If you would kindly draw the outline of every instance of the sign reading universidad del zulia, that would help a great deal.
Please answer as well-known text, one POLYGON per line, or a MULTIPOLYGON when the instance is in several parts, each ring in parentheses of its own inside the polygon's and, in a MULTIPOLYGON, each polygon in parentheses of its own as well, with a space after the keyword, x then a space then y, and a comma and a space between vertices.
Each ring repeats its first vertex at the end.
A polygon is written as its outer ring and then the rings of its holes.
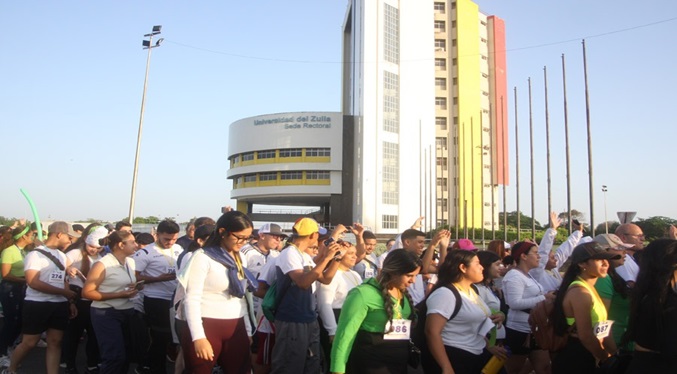
POLYGON ((331 117, 324 115, 305 115, 303 116, 285 116, 274 118, 254 119, 254 125, 257 126, 275 124, 284 125, 284 129, 308 129, 331 128, 332 124, 332 120, 331 117))

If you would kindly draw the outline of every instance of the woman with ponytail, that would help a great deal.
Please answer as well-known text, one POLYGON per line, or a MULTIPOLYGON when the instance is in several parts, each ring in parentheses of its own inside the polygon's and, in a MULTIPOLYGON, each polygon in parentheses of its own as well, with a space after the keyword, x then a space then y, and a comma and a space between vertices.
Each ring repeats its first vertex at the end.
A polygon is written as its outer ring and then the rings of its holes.
POLYGON ((0 300, 4 316, 4 321, 0 335, 0 366, 9 366, 9 359, 7 353, 8 347, 14 342, 21 332, 21 318, 23 301, 25 294, 26 282, 24 274, 24 259, 26 255, 25 248, 33 242, 36 231, 32 229, 30 224, 26 223, 15 228, 11 231, 11 239, 14 244, 2 250, 1 259, 1 267, 2 281, 0 284, 0 300))
POLYGON ((76 373, 76 359, 79 343, 84 331, 87 330, 87 340, 85 348, 87 359, 87 372, 96 371, 100 360, 98 344, 91 321, 90 312, 92 301, 81 297, 82 289, 93 264, 101 259, 102 245, 101 241, 108 236, 108 230, 99 224, 94 223, 87 226, 80 237, 65 251, 70 264, 67 270, 69 277, 69 288, 77 294, 75 302, 79 313, 75 318, 70 320, 64 336, 63 344, 63 359, 66 364, 66 373, 76 373))
POLYGON ((358 373, 362 374, 385 373, 406 373, 409 351, 409 334, 412 325, 416 323, 416 314, 407 287, 413 283, 420 270, 421 261, 416 254, 402 249, 397 249, 389 253, 377 278, 371 278, 349 292, 342 309, 331 353, 331 373, 358 373))

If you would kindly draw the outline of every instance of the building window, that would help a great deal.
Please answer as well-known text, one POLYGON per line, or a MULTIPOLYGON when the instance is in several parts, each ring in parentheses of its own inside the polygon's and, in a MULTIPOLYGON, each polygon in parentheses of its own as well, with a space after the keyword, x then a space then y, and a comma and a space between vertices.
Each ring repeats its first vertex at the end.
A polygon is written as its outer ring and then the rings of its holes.
POLYGON ((489 92, 486 91, 482 91, 482 94, 485 96, 489 96, 489 92))
POLYGON ((459 120, 458 117, 454 116, 456 117, 453 117, 453 123, 454 125, 458 125, 459 124, 459 120))
POLYGON ((447 86, 447 82, 446 78, 435 78, 435 86, 441 90, 445 90, 447 89, 446 84, 447 86))
POLYGON ((487 43, 487 39, 483 38, 481 38, 481 42, 483 43, 487 43))
POLYGON ((453 105, 458 105, 458 97, 453 97, 452 102, 453 100, 453 105))
POLYGON ((435 39, 434 46, 436 51, 446 51, 446 40, 442 39, 435 39))
POLYGON ((302 149, 300 148, 292 148, 288 149, 284 149, 279 151, 279 155, 281 158, 294 157, 301 157, 302 155, 302 149))
POLYGON ((250 153, 246 153, 242 154, 242 160, 245 161, 249 161, 254 160, 254 153, 252 152, 248 152, 250 153))
POLYGON ((445 117, 436 117, 436 125, 439 130, 447 130, 447 118, 445 117))
POLYGON ((260 173, 259 176, 259 181, 272 181, 277 180, 277 172, 267 172, 265 173, 260 173))
POLYGON ((256 182, 256 174, 249 174, 244 176, 244 181, 245 183, 252 182, 256 182))
POLYGON ((399 9, 385 3, 384 14, 384 57, 386 61, 397 64, 399 63, 399 9))
POLYGON ((446 71, 446 59, 442 58, 436 58, 435 60, 435 64, 436 70, 441 71, 446 71))
POLYGON ((447 178, 437 178, 437 186, 442 188, 445 189, 447 188, 447 178))
POLYGON ((434 5, 434 9, 437 13, 444 14, 445 12, 445 3, 443 2, 435 2, 434 5))
POLYGON ((436 97, 435 100, 435 104, 438 109, 445 110, 447 109, 447 99, 443 97, 436 97))
POLYGON ((452 65, 455 66, 457 65, 457 58, 453 58, 452 61, 452 65))
POLYGON ((383 103, 384 107, 383 112, 383 129, 388 132, 399 133, 399 77, 397 74, 386 71, 384 71, 384 84, 383 103))
POLYGON ((456 3, 454 0, 451 4, 451 9, 456 9, 456 3))
POLYGON ((397 229, 398 227, 398 216, 396 215, 382 215, 382 228, 385 229, 397 229))
POLYGON ((434 26, 435 32, 445 32, 446 30, 445 21, 434 21, 434 26))
POLYGON ((281 175, 281 180, 301 180, 302 178, 302 172, 300 171, 282 171, 280 177, 281 175))
POLYGON ((457 45, 457 39, 452 39, 452 47, 456 47, 457 45))
POLYGON ((487 56, 483 55, 481 56, 482 60, 487 60, 487 56))
POLYGON ((482 26, 486 26, 488 24, 484 21, 482 21, 480 22, 482 26))
POLYGON ((257 159, 266 159, 275 158, 276 151, 274 150, 267 150, 263 151, 258 151, 257 154, 257 159))
POLYGON ((330 172, 328 171, 306 171, 306 179, 309 180, 326 180, 330 179, 330 172))
POLYGON ((236 164, 240 162, 240 155, 237 155, 233 157, 233 163, 236 164))
POLYGON ((452 78, 452 82, 454 86, 457 86, 458 84, 458 79, 459 78, 456 77, 452 78))
POLYGON ((457 26, 457 24, 455 20, 453 21, 452 22, 452 28, 456 28, 457 26))
POLYGON ((331 155, 330 148, 307 148, 305 152, 307 157, 328 157, 331 155))
POLYGON ((482 73, 482 77, 484 78, 488 78, 488 74, 484 73, 482 73))
POLYGON ((437 157, 437 166, 439 166, 443 168, 446 168, 447 166, 447 158, 443 157, 437 157))
POLYGON ((442 198, 444 199, 437 199, 437 206, 439 209, 440 207, 442 211, 445 212, 448 210, 448 202, 446 198, 442 198))
POLYGON ((388 142, 383 142, 383 152, 382 189, 382 199, 384 204, 398 204, 399 200, 399 144, 388 142))
POLYGON ((437 137, 436 140, 436 146, 445 150, 447 149, 447 138, 445 137, 437 137))

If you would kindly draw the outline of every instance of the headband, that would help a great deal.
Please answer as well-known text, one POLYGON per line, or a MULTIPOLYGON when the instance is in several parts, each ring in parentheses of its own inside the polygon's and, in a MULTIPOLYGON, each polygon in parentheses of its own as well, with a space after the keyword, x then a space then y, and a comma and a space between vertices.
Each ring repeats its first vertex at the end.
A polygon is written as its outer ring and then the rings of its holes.
POLYGON ((13 236, 13 239, 16 240, 17 240, 26 234, 30 229, 30 223, 27 223, 24 228, 21 232, 13 236))

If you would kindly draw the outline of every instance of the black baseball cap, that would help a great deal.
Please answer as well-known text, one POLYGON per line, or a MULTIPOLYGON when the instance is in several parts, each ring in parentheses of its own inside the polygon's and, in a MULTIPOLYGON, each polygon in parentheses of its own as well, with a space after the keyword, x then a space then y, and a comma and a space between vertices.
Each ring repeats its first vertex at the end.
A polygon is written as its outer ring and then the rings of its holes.
POLYGON ((571 256, 571 262, 574 264, 578 264, 586 261, 590 259, 597 259, 616 260, 621 258, 621 255, 606 251, 603 247, 596 242, 590 242, 582 244, 575 247, 571 256))

